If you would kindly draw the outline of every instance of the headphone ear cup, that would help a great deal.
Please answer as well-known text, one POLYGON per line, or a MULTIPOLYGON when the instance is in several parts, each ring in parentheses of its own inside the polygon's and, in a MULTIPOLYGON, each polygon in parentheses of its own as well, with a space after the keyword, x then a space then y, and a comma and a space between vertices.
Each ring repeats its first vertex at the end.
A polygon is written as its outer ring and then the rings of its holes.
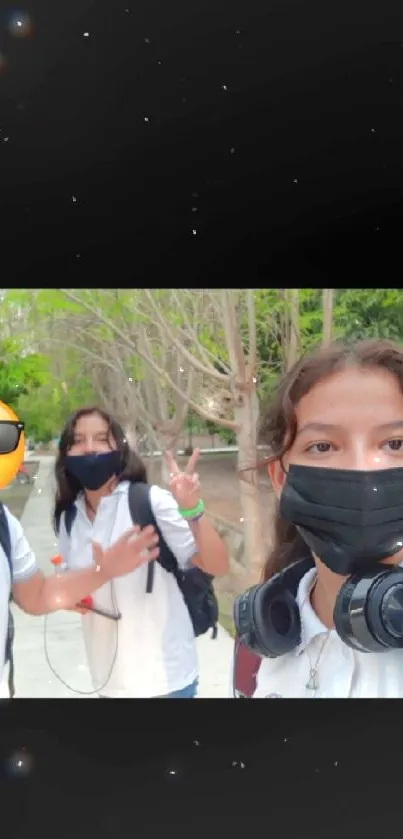
POLYGON ((282 656, 293 650, 300 643, 301 632, 300 615, 297 601, 291 592, 279 585, 273 585, 273 581, 269 581, 266 585, 260 586, 255 595, 253 612, 254 634, 261 652, 265 657, 274 658, 282 656))

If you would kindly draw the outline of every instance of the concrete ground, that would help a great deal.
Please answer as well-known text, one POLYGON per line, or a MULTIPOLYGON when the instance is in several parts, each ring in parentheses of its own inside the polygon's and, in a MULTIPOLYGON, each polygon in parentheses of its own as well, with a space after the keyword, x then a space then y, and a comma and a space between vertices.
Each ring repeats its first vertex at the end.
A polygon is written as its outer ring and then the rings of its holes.
MULTIPOLYGON (((92 690, 85 655, 80 626, 81 619, 77 614, 66 612, 53 613, 46 618, 28 616, 15 606, 14 611, 16 631, 14 648, 15 666, 16 698, 87 698, 84 693, 92 690), (45 655, 44 636, 45 625, 48 655, 50 662, 63 680, 75 688, 75 693, 60 682, 52 672, 45 655)), ((21 521, 28 540, 35 552, 39 566, 45 574, 54 573, 49 559, 58 551, 51 523, 52 496, 54 486, 52 472, 54 458, 44 456, 40 458, 39 471, 30 497, 26 505, 21 521)), ((220 626, 218 637, 214 642, 208 635, 198 639, 200 674, 199 698, 228 698, 231 662, 233 651, 233 641, 227 632, 220 626)), ((7 696, 7 685, 1 685, 1 696, 7 696)))

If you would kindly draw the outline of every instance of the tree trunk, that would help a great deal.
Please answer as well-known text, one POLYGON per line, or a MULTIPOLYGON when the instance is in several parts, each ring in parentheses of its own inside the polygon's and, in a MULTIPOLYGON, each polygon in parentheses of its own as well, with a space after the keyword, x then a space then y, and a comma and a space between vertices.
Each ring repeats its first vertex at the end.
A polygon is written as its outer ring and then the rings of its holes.
POLYGON ((289 321, 290 325, 289 340, 289 344, 287 350, 287 358, 286 367, 287 371, 291 369, 297 361, 299 356, 300 344, 299 311, 299 289, 289 289, 287 291, 289 310, 289 321))
POLYGON ((156 448, 162 452, 161 456, 155 458, 151 458, 150 467, 150 475, 152 476, 153 482, 165 488, 169 482, 169 473, 164 454, 166 450, 172 451, 175 458, 176 453, 177 444, 181 434, 181 430, 167 435, 163 435, 157 432, 153 438, 153 443, 152 448, 154 448, 154 438, 156 448))
POLYGON ((126 423, 124 428, 129 447, 135 451, 137 450, 137 431, 135 425, 132 423, 126 423))
POLYGON ((259 488, 257 466, 258 459, 257 442, 257 431, 259 411, 258 401, 255 388, 250 392, 239 395, 235 409, 235 419, 240 428, 237 434, 237 442, 239 449, 238 457, 239 487, 242 515, 243 520, 242 525, 245 537, 246 571, 247 584, 251 585, 260 581, 265 560, 259 488))
POLYGON ((333 313, 334 291, 333 289, 322 289, 322 296, 323 320, 322 342, 322 346, 326 347, 331 343, 332 339, 333 313))

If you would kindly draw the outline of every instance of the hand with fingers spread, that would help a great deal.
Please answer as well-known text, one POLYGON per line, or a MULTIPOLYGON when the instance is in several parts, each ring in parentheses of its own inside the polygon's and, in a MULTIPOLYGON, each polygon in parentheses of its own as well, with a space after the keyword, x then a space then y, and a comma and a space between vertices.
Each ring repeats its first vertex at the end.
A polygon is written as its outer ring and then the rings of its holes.
POLYGON ((158 536, 153 526, 148 526, 142 529, 136 526, 126 531, 117 541, 104 551, 99 543, 93 542, 93 558, 102 575, 108 580, 117 577, 128 574, 142 564, 157 558, 159 554, 158 541, 158 536))
POLYGON ((167 451, 165 455, 166 462, 169 470, 169 481, 168 486, 170 491, 178 504, 179 509, 185 511, 191 511, 196 509, 201 504, 199 475, 195 472, 195 468, 200 452, 196 448, 183 471, 180 470, 175 460, 171 451, 167 451))

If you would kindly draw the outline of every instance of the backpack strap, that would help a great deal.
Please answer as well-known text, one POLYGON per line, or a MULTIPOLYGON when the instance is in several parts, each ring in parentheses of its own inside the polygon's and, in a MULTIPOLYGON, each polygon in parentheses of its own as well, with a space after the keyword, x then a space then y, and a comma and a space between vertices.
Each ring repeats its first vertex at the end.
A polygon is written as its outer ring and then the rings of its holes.
MULTIPOLYGON (((138 525, 143 528, 149 525, 153 526, 158 534, 159 538, 159 555, 156 561, 168 572, 173 574, 179 585, 180 573, 178 563, 175 556, 166 543, 156 521, 152 508, 150 500, 150 485, 138 482, 130 483, 128 497, 129 508, 133 523, 138 525)), ((148 563, 148 567, 146 593, 152 593, 154 581, 155 567, 155 560, 148 563)))
POLYGON ((234 645, 234 661, 233 684, 233 690, 234 698, 252 698, 256 688, 257 680, 257 676, 261 662, 261 657, 251 652, 247 647, 243 645, 237 636, 234 645))
POLYGON ((13 645, 14 637, 14 618, 11 610, 12 594, 12 588, 13 577, 11 539, 9 525, 4 505, 0 503, 0 544, 5 554, 9 569, 10 577, 10 589, 9 604, 8 625, 6 643, 5 658, 9 665, 8 685, 10 698, 13 698, 15 694, 14 671, 13 645))

